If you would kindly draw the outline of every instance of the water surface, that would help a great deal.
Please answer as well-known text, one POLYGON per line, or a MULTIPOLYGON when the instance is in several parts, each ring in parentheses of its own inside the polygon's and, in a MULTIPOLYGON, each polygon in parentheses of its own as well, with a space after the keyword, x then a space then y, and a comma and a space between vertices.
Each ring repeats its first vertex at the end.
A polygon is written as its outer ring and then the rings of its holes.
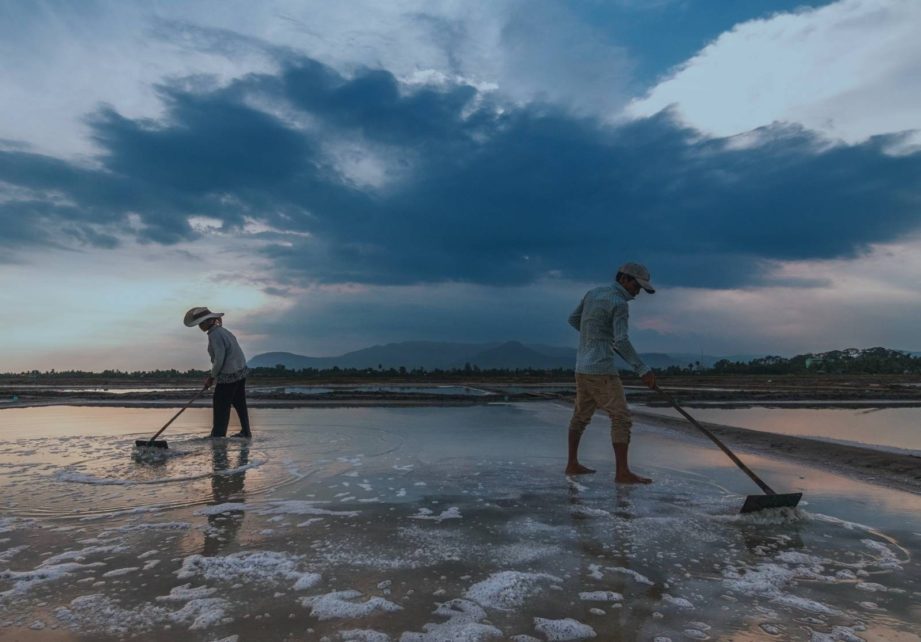
POLYGON ((736 512, 753 485, 714 446, 638 424, 630 452, 636 469, 656 477, 653 486, 619 488, 611 483, 612 466, 607 423, 598 418, 583 438, 583 460, 599 469, 596 475, 569 480, 561 474, 569 409, 551 402, 443 408, 254 409, 255 441, 205 440, 211 412, 192 408, 166 434, 171 449, 142 458, 131 451, 134 438, 147 436, 172 414, 172 409, 68 408, 7 409, 0 412, 0 565, 1 639, 172 639, 212 641, 238 634, 241 639, 418 640, 587 639, 593 639, 916 640, 921 573, 916 560, 921 543, 921 498, 771 458, 745 457, 775 487, 807 493, 801 510, 741 516, 736 512))
MULTIPOLYGON (((850 409, 846 408, 791 408, 761 407, 739 408, 703 408, 695 407, 686 409, 692 416, 702 421, 788 435, 811 437, 858 444, 879 449, 900 449, 921 455, 921 408, 914 407, 906 408, 895 407, 850 409)), ((647 411, 674 417, 681 417, 673 408, 658 408, 643 407, 647 411)))

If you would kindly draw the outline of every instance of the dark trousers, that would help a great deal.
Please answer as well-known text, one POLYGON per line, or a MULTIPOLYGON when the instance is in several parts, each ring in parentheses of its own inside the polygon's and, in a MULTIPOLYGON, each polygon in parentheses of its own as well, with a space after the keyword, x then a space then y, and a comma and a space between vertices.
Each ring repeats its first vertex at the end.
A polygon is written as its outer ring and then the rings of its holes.
POLYGON ((246 436, 251 436, 250 426, 245 395, 245 386, 246 378, 230 383, 219 383, 215 385, 213 396, 213 425, 211 437, 225 437, 226 435, 230 416, 231 406, 236 410, 241 426, 241 433, 246 436))

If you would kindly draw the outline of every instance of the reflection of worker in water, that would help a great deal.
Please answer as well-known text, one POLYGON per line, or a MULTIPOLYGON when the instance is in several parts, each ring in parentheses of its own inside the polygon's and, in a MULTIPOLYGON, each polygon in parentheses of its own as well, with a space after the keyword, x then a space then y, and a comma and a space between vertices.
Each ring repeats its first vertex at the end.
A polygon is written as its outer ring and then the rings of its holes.
MULTIPOLYGON (((234 469, 244 469, 228 473, 231 469, 229 465, 228 446, 226 442, 213 442, 212 447, 212 455, 213 471, 211 479, 213 501, 210 505, 214 506, 227 503, 243 501, 246 469, 248 463, 249 449, 248 444, 242 444, 234 469)), ((244 510, 232 509, 216 514, 209 514, 202 553, 207 556, 216 554, 236 539, 237 533, 243 522, 244 510)))
POLYGON ((236 410, 241 426, 241 431, 234 437, 252 438, 245 395, 246 377, 248 373, 245 356, 234 335, 223 327, 221 318, 225 313, 213 313, 206 307, 197 307, 189 310, 185 315, 184 324, 188 327, 197 326, 208 335, 208 351, 212 364, 212 369, 205 382, 205 389, 216 383, 213 398, 213 424, 211 437, 225 437, 229 421, 231 406, 236 410))
POLYGON ((590 290, 569 318, 569 324, 581 333, 576 368, 576 397, 573 415, 569 425, 567 475, 589 474, 596 471, 578 462, 578 449, 582 435, 596 409, 601 409, 609 415, 611 423, 611 435, 616 464, 615 482, 628 484, 639 483, 651 483, 650 479, 633 473, 628 466, 628 451, 631 432, 632 420, 615 360, 616 353, 633 367, 646 385, 654 389, 656 385, 655 374, 638 356, 628 337, 628 303, 643 290, 649 293, 655 292, 647 269, 640 264, 627 263, 618 270, 613 284, 590 290))

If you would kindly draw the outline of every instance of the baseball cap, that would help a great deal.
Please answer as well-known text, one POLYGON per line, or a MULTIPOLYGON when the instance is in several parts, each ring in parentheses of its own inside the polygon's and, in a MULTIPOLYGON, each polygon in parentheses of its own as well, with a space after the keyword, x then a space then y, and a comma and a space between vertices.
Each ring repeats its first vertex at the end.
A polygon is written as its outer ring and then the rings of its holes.
POLYGON ((647 268, 641 264, 629 262, 621 266, 618 271, 635 278, 642 288, 649 293, 654 293, 655 289, 650 282, 650 274, 647 268))

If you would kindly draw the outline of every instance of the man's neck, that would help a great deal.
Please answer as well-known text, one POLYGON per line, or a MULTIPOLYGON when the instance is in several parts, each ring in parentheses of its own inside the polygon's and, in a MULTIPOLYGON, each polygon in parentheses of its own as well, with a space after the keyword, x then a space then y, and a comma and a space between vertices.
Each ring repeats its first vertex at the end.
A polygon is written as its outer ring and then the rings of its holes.
POLYGON ((628 300, 634 299, 634 296, 619 282, 615 281, 613 285, 621 292, 625 295, 628 300))

